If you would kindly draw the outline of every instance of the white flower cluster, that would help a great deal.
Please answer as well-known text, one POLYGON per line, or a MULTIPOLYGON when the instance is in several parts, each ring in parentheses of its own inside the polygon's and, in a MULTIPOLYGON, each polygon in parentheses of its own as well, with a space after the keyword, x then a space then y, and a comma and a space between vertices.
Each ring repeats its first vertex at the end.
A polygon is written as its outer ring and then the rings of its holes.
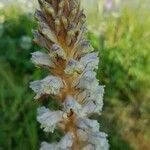
MULTIPOLYGON (((108 150, 109 146, 106 138, 107 135, 99 131, 99 123, 95 120, 88 119, 87 116, 91 115, 92 113, 96 113, 100 114, 102 110, 103 105, 103 101, 104 87, 99 85, 98 81, 96 78, 96 74, 94 71, 98 65, 98 58, 97 53, 91 53, 81 57, 80 61, 73 60, 69 61, 66 69, 65 70, 65 74, 72 73, 76 71, 80 68, 81 72, 77 79, 72 82, 72 87, 78 90, 75 96, 68 95, 65 100, 63 104, 63 111, 52 111, 44 107, 38 108, 38 114, 37 119, 41 126, 45 132, 54 132, 55 128, 60 126, 58 124, 68 119, 66 115, 72 111, 77 115, 75 124, 77 129, 77 135, 80 141, 87 144, 80 149, 83 150, 108 150)), ((64 85, 62 80, 58 77, 53 76, 49 76, 45 78, 46 79, 31 82, 30 86, 36 94, 35 99, 37 99, 46 94, 51 95, 55 95, 59 94, 60 90, 64 85)), ((73 143, 74 136, 70 133, 67 133, 60 142, 51 144, 44 142, 41 145, 41 150, 70 150, 73 143)), ((47 54, 39 52, 34 52, 36 53, 32 53, 32 61, 38 66, 45 66, 54 67, 54 65, 50 59, 50 56, 47 54)), ((55 57, 57 55, 52 55, 55 57)))
MULTIPOLYGON (((39 108, 38 110, 38 114, 37 119, 41 124, 41 128, 44 128, 44 131, 47 132, 54 132, 55 128, 59 126, 59 122, 60 123, 68 119, 67 117, 66 117, 70 110, 74 111, 77 115, 77 117, 75 123, 75 124, 77 128, 77 135, 80 141, 86 143, 87 143, 86 146, 81 148, 81 150, 108 150, 109 148, 108 142, 106 138, 107 138, 107 135, 105 133, 101 132, 99 132, 99 123, 95 120, 88 119, 86 116, 92 113, 96 110, 92 104, 93 103, 86 104, 82 109, 82 107, 73 97, 69 96, 68 96, 64 103, 64 110, 62 111, 52 111, 44 107, 39 108)), ((69 145, 71 148, 73 141, 74 135, 70 133, 69 133, 64 137, 63 137, 61 141, 58 143, 49 144, 45 142, 43 142, 41 146, 41 150, 66 150, 66 149, 70 150, 69 145), (67 138, 71 139, 69 140, 67 140, 69 142, 66 142, 66 137, 67 138)))
MULTIPOLYGON (((99 132, 99 124, 96 120, 92 120, 85 117, 79 117, 76 119, 77 135, 80 141, 88 144, 85 145, 87 146, 82 147, 81 150, 108 150, 109 147, 108 142, 106 138, 107 136, 105 133, 101 132, 99 132)), ((38 109, 38 114, 37 119, 41 124, 41 128, 44 128, 44 131, 47 132, 54 132, 54 130, 59 124, 59 123, 68 118, 66 118, 64 117, 65 111, 51 111, 48 109, 44 107, 42 107, 38 109)), ((73 142, 74 135, 71 133, 67 133, 61 140, 60 142, 56 143, 48 144, 47 142, 43 142, 41 145, 41 150, 70 150, 71 146, 72 146, 73 142)), ((73 106, 69 107, 72 108, 72 107, 73 106)))

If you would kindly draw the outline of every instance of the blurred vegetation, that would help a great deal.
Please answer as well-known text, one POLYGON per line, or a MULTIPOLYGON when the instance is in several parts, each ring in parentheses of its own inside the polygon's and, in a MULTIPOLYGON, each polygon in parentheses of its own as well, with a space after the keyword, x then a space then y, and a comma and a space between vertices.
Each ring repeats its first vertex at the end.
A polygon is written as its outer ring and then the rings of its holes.
MULTIPOLYGON (((93 32, 88 33, 88 37, 92 42, 93 46, 100 51, 100 65, 97 76, 102 84, 106 85, 105 90, 105 105, 103 114, 99 119, 103 131, 104 130, 109 134, 110 150, 148 150, 150 141, 150 95, 150 82, 149 78, 150 72, 150 29, 150 22, 149 11, 140 7, 136 10, 127 7, 123 7, 120 17, 114 17, 111 15, 105 16, 100 24, 100 30, 97 30, 97 35, 93 32)), ((58 140, 61 133, 55 131, 55 136, 52 136, 52 134, 44 135, 39 126, 36 120, 36 110, 38 103, 33 100, 33 92, 28 87, 29 81, 44 76, 45 72, 35 69, 30 60, 30 53, 39 49, 38 47, 32 44, 32 35, 31 30, 37 26, 31 14, 26 14, 16 6, 11 6, 0 11, 0 150, 34 150, 38 149, 41 140, 53 141, 58 140)), ((51 107, 56 108, 57 106, 52 100, 50 103, 51 107)))

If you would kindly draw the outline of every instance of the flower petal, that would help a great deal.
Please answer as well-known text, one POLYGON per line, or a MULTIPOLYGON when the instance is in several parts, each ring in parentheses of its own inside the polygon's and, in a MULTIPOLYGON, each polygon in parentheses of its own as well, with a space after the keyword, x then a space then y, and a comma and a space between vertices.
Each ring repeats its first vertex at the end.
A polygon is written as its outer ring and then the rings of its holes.
POLYGON ((97 107, 98 110, 98 107, 101 112, 103 105, 103 100, 104 90, 104 86, 98 86, 94 89, 88 90, 88 97, 86 97, 86 101, 93 101, 94 103, 97 107))
POLYGON ((82 68, 93 69, 91 70, 95 69, 98 69, 99 58, 98 57, 98 53, 88 53, 90 54, 86 54, 83 58, 82 56, 80 60, 80 65, 84 67, 82 68))
MULTIPOLYGON (((109 150, 109 146, 107 138, 107 134, 106 134, 103 132, 97 132, 99 131, 94 132, 80 129, 77 130, 77 134, 78 136, 80 141, 87 143, 87 145, 93 145, 92 149, 94 146, 94 150, 109 150)), ((82 149, 85 150, 87 149, 82 149)))
POLYGON ((52 111, 44 107, 40 107, 39 109, 38 107, 38 114, 37 119, 40 124, 41 122, 41 128, 44 128, 44 131, 47 132, 53 132, 57 124, 58 123, 63 120, 63 112, 61 111, 52 111))
POLYGON ((81 114, 83 115, 81 116, 86 116, 93 113, 97 113, 97 110, 96 110, 98 106, 96 106, 96 104, 92 101, 87 102, 84 106, 83 106, 81 114))
POLYGON ((41 149, 39 150, 71 150, 71 149, 73 142, 73 135, 71 133, 67 133, 60 141, 61 142, 55 143, 50 144, 46 142, 42 142, 41 147, 41 149))
POLYGON ((68 114, 70 111, 71 110, 77 114, 79 114, 81 111, 82 107, 72 96, 68 96, 65 100, 64 105, 64 109, 68 114))
POLYGON ((31 52, 32 56, 31 60, 35 65, 39 66, 43 66, 54 67, 55 66, 53 62, 51 61, 49 55, 45 53, 43 53, 39 51, 36 52, 32 53, 31 52))
POLYGON ((67 150, 68 149, 69 150, 71 147, 73 143, 73 135, 71 133, 67 133, 61 140, 58 144, 57 148, 61 150, 67 150))
POLYGON ((55 95, 59 94, 60 89, 63 87, 63 83, 61 79, 58 77, 53 76, 49 76, 47 77, 42 80, 40 80, 34 81, 30 83, 30 88, 32 88, 32 89, 37 95, 36 94, 35 99, 37 99, 41 97, 42 95, 46 94, 50 94, 55 95))
POLYGON ((90 70, 87 70, 81 74, 73 83, 73 87, 83 89, 87 89, 92 90, 90 89, 95 89, 96 86, 97 88, 98 84, 98 80, 96 78, 96 73, 94 71, 90 70))
POLYGON ((97 120, 93 120, 86 118, 78 118, 76 122, 77 127, 83 130, 89 131, 87 130, 91 131, 89 130, 94 131, 99 131, 99 122, 98 124, 97 120))
POLYGON ((102 150, 100 149, 105 150, 109 150, 109 146, 107 138, 107 134, 106 134, 103 132, 91 132, 89 135, 89 143, 93 144, 95 146, 96 150, 102 150))

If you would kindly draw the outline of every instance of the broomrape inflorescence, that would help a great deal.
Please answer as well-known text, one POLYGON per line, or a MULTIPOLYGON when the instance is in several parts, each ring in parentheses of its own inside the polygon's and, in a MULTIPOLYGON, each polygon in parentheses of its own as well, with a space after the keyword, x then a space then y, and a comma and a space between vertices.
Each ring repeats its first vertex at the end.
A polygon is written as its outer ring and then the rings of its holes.
POLYGON ((98 121, 87 118, 92 114, 100 114, 103 106, 103 101, 104 87, 99 85, 95 71, 98 67, 99 59, 97 53, 86 39, 85 36, 86 31, 85 22, 86 17, 80 7, 80 0, 39 0, 40 10, 36 10, 35 17, 37 19, 39 26, 38 30, 33 31, 34 37, 34 42, 46 50, 45 52, 34 52, 31 59, 34 64, 39 67, 49 69, 50 75, 41 80, 34 81, 30 83, 30 86, 36 94, 35 99, 39 99, 44 96, 51 96, 59 102, 63 109, 57 111, 53 111, 43 106, 43 107, 38 108, 38 114, 37 119, 41 126, 45 132, 53 132, 57 127, 64 131, 64 137, 57 143, 50 144, 46 142, 42 142, 41 146, 41 150, 108 150, 109 148, 106 134, 99 131, 99 125, 98 121))

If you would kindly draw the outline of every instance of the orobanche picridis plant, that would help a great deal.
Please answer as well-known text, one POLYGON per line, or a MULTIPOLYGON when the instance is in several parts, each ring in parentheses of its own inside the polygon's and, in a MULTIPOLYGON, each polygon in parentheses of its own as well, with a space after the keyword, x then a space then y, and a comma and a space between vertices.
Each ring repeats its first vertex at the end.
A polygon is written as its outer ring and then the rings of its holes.
POLYGON ((38 30, 34 31, 34 42, 46 50, 43 52, 39 51, 32 53, 32 62, 37 66, 49 70, 49 75, 43 79, 31 82, 30 86, 36 94, 35 99, 39 99, 45 96, 50 96, 62 106, 62 110, 53 111, 43 106, 43 107, 38 108, 38 114, 37 119, 41 126, 45 132, 54 132, 55 128, 60 128, 64 132, 64 136, 59 142, 50 144, 46 142, 42 142, 41 146, 41 150, 108 150, 109 148, 106 134, 99 131, 99 125, 98 121, 87 118, 93 114, 100 114, 103 106, 103 99, 104 87, 99 85, 95 71, 98 67, 99 60, 98 55, 85 37, 86 30, 85 23, 86 18, 80 6, 80 0, 39 0, 40 10, 36 10, 35 17, 39 24, 38 30))

